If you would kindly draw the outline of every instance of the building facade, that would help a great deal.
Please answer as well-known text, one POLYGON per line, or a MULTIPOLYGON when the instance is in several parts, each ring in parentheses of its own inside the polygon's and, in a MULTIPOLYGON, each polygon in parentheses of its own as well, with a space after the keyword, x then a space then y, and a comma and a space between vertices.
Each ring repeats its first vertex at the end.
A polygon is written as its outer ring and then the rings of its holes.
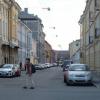
POLYGON ((35 63, 34 62, 36 55, 36 45, 35 41, 32 41, 32 32, 23 22, 19 20, 18 27, 18 32, 19 46, 18 54, 19 58, 18 56, 19 60, 19 64, 21 62, 23 64, 25 64, 25 60, 26 58, 30 58, 31 59, 31 63, 35 63))
POLYGON ((25 8, 26 9, 19 14, 19 19, 21 19, 21 21, 27 25, 32 31, 32 37, 36 42, 36 47, 37 55, 36 60, 37 58, 38 63, 44 63, 45 59, 44 58, 44 48, 45 38, 45 34, 43 32, 43 25, 41 19, 36 16, 32 15, 34 14, 30 14, 29 15, 28 10, 29 9, 25 8))
POLYGON ((32 46, 31 57, 31 61, 33 64, 37 64, 38 63, 37 58, 37 44, 35 40, 33 38, 32 41, 32 46))
POLYGON ((1 40, 0 45, 1 49, 0 53, 1 59, 1 64, 6 63, 18 63, 18 45, 17 30, 18 14, 19 13, 21 9, 19 5, 14 1, 16 0, 0 0, 0 42, 1 40))
POLYGON ((51 45, 46 41, 45 42, 45 63, 54 63, 55 61, 55 54, 54 50, 53 50, 51 45))
POLYGON ((100 0, 87 0, 85 9, 82 16, 81 17, 79 22, 80 26, 80 30, 81 44, 81 49, 80 47, 81 53, 81 62, 84 63, 89 64, 87 65, 91 66, 91 69, 98 71, 100 70, 100 0))
POLYGON ((69 45, 70 58, 73 62, 74 63, 80 63, 80 40, 78 40, 71 42, 69 45))
POLYGON ((69 52, 70 51, 64 50, 55 50, 55 58, 56 62, 62 61, 61 62, 65 60, 69 60, 70 59, 69 52))

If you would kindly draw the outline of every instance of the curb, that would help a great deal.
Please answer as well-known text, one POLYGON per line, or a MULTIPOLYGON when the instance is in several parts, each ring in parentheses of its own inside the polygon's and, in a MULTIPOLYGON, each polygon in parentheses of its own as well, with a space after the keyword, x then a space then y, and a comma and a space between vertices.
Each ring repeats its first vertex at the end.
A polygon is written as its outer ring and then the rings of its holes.
POLYGON ((93 81, 93 84, 96 88, 100 88, 100 81, 93 81))

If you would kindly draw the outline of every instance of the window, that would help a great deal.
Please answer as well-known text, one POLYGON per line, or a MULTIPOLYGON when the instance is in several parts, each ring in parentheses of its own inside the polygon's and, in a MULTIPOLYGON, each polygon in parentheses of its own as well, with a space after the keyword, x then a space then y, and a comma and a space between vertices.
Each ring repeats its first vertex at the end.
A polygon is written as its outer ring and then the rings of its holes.
POLYGON ((92 44, 94 40, 94 25, 92 25, 90 29, 89 36, 89 44, 92 44))
POLYGON ((98 38, 100 35, 100 28, 95 28, 95 38, 98 38))
POLYGON ((89 45, 89 33, 87 33, 86 36, 86 46, 89 45))
POLYGON ((89 36, 89 44, 92 44, 94 39, 93 40, 93 36, 89 36))
POLYGON ((90 22, 94 22, 94 15, 93 11, 90 11, 89 14, 89 20, 90 22))
POLYGON ((83 52, 80 52, 80 58, 83 58, 83 52))
POLYGON ((95 5, 96 11, 100 11, 100 0, 95 0, 95 5))
POLYGON ((1 7, 0 10, 0 19, 1 21, 2 14, 1 7))
POLYGON ((79 46, 78 42, 76 45, 77 46, 79 46))

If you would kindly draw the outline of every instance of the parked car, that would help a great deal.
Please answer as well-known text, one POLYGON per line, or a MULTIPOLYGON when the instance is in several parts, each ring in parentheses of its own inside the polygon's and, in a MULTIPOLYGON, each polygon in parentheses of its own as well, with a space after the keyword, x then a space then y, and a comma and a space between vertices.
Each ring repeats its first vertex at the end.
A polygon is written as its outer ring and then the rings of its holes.
POLYGON ((63 69, 64 72, 69 66, 69 65, 73 63, 72 60, 65 60, 61 66, 63 69))
POLYGON ((2 64, 1 66, 0 64, 0 68, 2 68, 4 64, 2 64))
POLYGON ((37 64, 32 64, 34 65, 36 70, 39 70, 39 65, 37 64))
POLYGON ((64 72, 64 80, 66 83, 68 85, 76 83, 82 84, 84 83, 88 84, 86 83, 91 84, 92 84, 92 72, 90 70, 89 66, 85 64, 71 64, 68 69, 64 72))
POLYGON ((57 67, 57 63, 53 63, 53 67, 57 67))
POLYGON ((6 64, 1 67, 3 68, 0 68, 0 76, 5 77, 11 77, 15 75, 15 68, 13 64, 6 64))
POLYGON ((42 70, 44 68, 40 65, 42 64, 33 64, 35 65, 35 69, 38 70, 42 70))
POLYGON ((46 63, 44 64, 48 67, 46 68, 49 68, 51 67, 50 63, 46 63))
POLYGON ((44 64, 40 64, 41 69, 45 69, 45 68, 44 64))
POLYGON ((21 69, 19 64, 14 64, 15 70, 15 76, 21 76, 21 69))

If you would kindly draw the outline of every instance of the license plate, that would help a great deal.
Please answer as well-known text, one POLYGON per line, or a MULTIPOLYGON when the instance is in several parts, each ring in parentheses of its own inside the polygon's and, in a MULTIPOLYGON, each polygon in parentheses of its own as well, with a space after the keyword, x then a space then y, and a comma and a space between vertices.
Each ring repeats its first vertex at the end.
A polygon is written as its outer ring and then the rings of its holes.
POLYGON ((83 75, 76 75, 76 77, 86 77, 83 75))

